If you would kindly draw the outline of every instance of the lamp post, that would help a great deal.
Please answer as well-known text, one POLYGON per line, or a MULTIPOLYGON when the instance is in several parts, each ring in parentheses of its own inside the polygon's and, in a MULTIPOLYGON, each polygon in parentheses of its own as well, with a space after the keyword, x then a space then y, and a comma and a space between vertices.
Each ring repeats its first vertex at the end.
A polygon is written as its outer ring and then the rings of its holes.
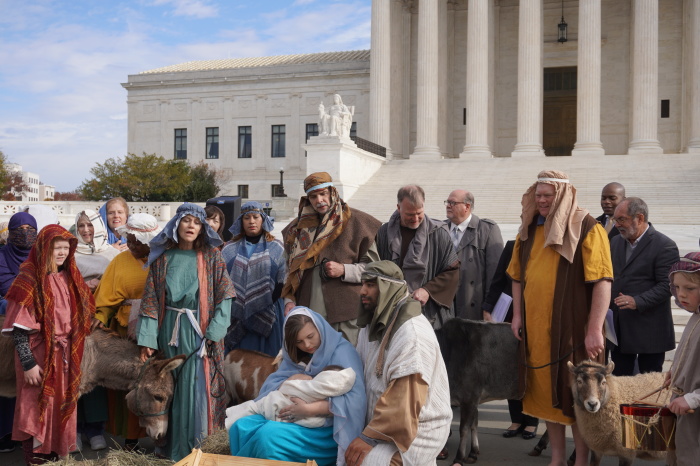
POLYGON ((278 191, 278 197, 287 197, 287 196, 284 191, 283 179, 284 171, 283 167, 280 167, 280 181, 279 185, 280 187, 278 191))
POLYGON ((562 0, 562 14, 560 23, 558 25, 558 42, 561 43, 567 42, 567 28, 568 26, 564 19, 564 1, 562 0))

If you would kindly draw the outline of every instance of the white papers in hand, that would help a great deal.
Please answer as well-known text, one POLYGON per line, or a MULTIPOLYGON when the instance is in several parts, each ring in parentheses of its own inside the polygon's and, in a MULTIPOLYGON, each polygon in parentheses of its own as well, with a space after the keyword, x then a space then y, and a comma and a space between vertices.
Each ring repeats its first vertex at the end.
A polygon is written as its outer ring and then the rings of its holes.
POLYGON ((512 297, 502 292, 499 298, 493 309, 492 314, 492 318, 494 322, 503 322, 505 319, 513 299, 512 297))
POLYGON ((614 345, 618 346, 618 342, 616 334, 614 325, 613 312, 611 309, 608 309, 605 320, 604 328, 605 330, 606 338, 611 341, 614 345))

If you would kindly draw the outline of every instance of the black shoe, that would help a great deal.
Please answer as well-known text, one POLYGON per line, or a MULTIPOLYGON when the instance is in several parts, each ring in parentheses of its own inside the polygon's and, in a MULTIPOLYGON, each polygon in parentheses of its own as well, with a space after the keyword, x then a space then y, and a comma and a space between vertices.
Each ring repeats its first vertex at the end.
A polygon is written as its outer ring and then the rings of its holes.
POLYGON ((523 430, 522 434, 522 438, 526 440, 534 439, 537 435, 537 429, 535 429, 535 430, 531 432, 526 430, 523 430))
POLYGON ((503 430, 502 436, 505 438, 511 438, 516 436, 522 432, 523 432, 524 428, 525 427, 521 424, 517 429, 508 429, 504 431, 503 430))
POLYGON ((447 447, 448 446, 445 446, 436 457, 437 460, 444 460, 448 458, 449 453, 447 447))
POLYGON ((8 453, 14 451, 16 447, 16 443, 11 439, 11 433, 10 433, 0 439, 0 453, 8 453))

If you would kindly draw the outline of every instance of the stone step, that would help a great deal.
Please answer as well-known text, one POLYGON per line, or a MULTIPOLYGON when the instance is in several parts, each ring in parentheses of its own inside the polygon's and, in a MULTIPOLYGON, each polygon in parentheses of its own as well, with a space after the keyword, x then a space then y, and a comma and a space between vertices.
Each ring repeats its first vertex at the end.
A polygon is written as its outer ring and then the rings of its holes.
POLYGON ((649 204, 651 221, 655 223, 693 225, 700 212, 700 204, 696 203, 697 191, 694 175, 700 168, 700 157, 686 154, 665 154, 661 156, 644 157, 621 155, 609 155, 582 158, 578 157, 516 158, 505 157, 486 159, 446 159, 439 161, 401 160, 389 161, 368 182, 361 186, 351 199, 352 205, 364 210, 380 219, 387 219, 394 210, 396 192, 400 186, 412 183, 421 185, 426 191, 426 214, 441 219, 444 215, 443 201, 451 190, 458 188, 470 189, 475 196, 475 214, 503 223, 517 223, 520 215, 520 200, 527 187, 534 181, 538 172, 545 168, 556 168, 566 172, 576 187, 579 205, 598 215, 600 191, 609 181, 619 181, 627 187, 627 194, 640 196, 649 204))

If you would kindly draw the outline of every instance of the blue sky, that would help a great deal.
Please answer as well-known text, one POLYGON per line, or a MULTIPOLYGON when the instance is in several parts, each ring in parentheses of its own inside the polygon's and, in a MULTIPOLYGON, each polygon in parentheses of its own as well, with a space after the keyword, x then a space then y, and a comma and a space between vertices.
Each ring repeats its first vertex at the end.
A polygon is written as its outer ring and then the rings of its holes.
POLYGON ((21 164, 24 170, 40 174, 42 182, 56 186, 58 191, 71 191, 90 175, 90 168, 108 158, 126 155, 127 119, 126 92, 119 84, 126 82, 128 75, 159 67, 195 60, 365 49, 369 48, 371 0, 84 0, 0 0, 0 148, 10 161, 21 164))

